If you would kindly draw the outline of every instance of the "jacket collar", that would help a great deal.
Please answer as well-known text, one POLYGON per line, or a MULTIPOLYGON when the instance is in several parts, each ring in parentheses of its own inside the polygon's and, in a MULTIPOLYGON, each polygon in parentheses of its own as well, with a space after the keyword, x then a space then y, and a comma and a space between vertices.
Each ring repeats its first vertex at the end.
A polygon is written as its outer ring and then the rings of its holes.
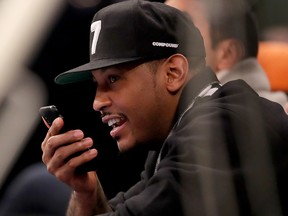
POLYGON ((192 101, 195 100, 202 90, 204 90, 207 86, 212 85, 219 82, 215 74, 211 69, 207 67, 202 71, 197 74, 192 78, 189 81, 186 86, 185 86, 181 95, 179 103, 174 120, 175 123, 177 120, 181 115, 187 108, 192 101))

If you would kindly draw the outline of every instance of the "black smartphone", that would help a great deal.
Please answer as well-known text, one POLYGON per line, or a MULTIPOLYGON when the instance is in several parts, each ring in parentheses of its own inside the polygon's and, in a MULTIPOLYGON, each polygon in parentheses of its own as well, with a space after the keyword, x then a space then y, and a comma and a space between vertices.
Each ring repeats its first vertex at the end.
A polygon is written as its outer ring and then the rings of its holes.
MULTIPOLYGON (((55 105, 48 105, 50 106, 45 106, 40 108, 39 111, 40 115, 44 118, 48 125, 51 126, 54 120, 58 117, 63 117, 55 105)), ((102 161, 101 157, 97 156, 98 157, 80 166, 76 169, 76 171, 81 173, 85 172, 94 171, 99 168, 99 166, 103 164, 103 159, 102 161)), ((70 158, 77 156, 83 153, 84 152, 78 152, 71 156, 70 158)), ((65 124, 65 129, 62 129, 61 132, 64 132, 68 130, 69 126, 66 126, 65 124)), ((68 121, 64 122, 67 123, 67 122, 68 121)))
POLYGON ((50 106, 45 106, 40 108, 39 111, 40 115, 44 118, 48 125, 51 126, 54 120, 58 117, 64 117, 62 116, 61 116, 56 106, 54 105, 48 105, 50 106))

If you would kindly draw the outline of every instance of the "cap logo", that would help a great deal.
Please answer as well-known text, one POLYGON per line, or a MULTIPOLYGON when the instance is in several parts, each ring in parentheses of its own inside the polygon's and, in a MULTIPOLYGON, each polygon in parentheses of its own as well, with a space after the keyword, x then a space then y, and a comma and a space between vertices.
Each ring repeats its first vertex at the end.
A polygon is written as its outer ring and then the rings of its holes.
POLYGON ((170 43, 158 42, 153 42, 152 44, 153 46, 162 47, 177 48, 178 48, 179 44, 170 43))
POLYGON ((91 51, 91 55, 95 54, 96 52, 96 47, 98 40, 101 29, 101 20, 100 20, 93 22, 91 25, 91 33, 95 32, 94 33, 93 38, 92 37, 91 51))

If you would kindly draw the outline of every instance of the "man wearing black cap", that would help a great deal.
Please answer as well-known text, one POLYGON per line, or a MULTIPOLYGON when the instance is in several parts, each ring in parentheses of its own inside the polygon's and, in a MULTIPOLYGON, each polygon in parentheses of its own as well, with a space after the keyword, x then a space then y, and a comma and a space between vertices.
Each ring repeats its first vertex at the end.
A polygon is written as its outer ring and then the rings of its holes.
POLYGON ((96 14, 91 25, 90 62, 77 68, 63 73, 56 77, 56 83, 63 84, 93 79, 97 87, 93 107, 101 113, 102 121, 112 127, 110 134, 117 142, 120 152, 144 148, 150 150, 142 176, 142 180, 126 192, 121 192, 111 200, 107 201, 95 172, 79 173, 76 168, 96 157, 98 153, 93 147, 93 139, 84 136, 82 130, 72 130, 65 133, 59 133, 64 123, 63 119, 57 118, 50 128, 42 144, 43 160, 50 172, 73 189, 67 215, 143 215, 148 216, 171 215, 265 215, 262 210, 263 204, 269 205, 270 215, 281 215, 281 201, 286 199, 287 165, 288 118, 281 106, 260 97, 243 81, 233 81, 221 86, 213 72, 205 67, 205 51, 201 35, 187 16, 175 9, 164 4, 133 0, 106 7, 96 14), (70 156, 87 149, 91 149, 75 157, 70 156))

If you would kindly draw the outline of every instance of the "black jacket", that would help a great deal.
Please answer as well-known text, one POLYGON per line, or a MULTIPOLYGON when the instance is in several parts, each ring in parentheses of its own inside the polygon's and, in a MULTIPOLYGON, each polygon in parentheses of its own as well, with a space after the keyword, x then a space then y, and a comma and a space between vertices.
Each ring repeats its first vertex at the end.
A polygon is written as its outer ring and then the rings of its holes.
POLYGON ((151 151, 148 156, 144 172, 142 174, 142 180, 125 193, 120 193, 109 202, 115 211, 106 215, 168 216, 195 215, 199 216, 218 215, 240 216, 257 215, 261 216, 270 215, 282 215, 287 212, 288 178, 287 170, 288 164, 288 117, 281 106, 258 96, 244 81, 239 80, 230 82, 222 86, 212 96, 198 97, 199 93, 209 84, 217 85, 218 80, 212 71, 208 70, 194 77, 185 88, 175 117, 175 126, 163 144, 160 151, 151 151), (188 108, 192 101, 193 106, 188 108))

